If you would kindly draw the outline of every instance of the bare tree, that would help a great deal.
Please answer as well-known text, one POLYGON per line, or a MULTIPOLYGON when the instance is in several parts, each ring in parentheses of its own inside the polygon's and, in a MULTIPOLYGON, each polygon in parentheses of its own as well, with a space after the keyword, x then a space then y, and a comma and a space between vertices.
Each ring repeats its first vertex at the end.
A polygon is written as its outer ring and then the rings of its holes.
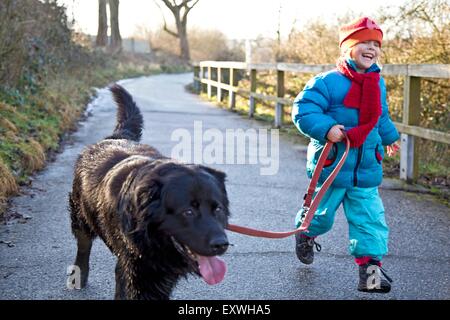
POLYGON ((113 52, 117 52, 122 50, 122 39, 120 34, 119 23, 119 0, 109 0, 110 14, 111 37, 111 41, 110 45, 111 49, 113 52))
POLYGON ((282 61, 281 42, 281 24, 282 8, 282 4, 280 0, 278 12, 278 16, 277 35, 276 45, 275 52, 275 60, 276 62, 280 62, 282 61))
POLYGON ((106 1, 108 0, 98 0, 99 9, 98 26, 98 30, 96 40, 96 46, 101 47, 106 47, 108 38, 107 33, 108 29, 107 20, 106 1))
MULTIPOLYGON (((168 28, 166 21, 163 14, 164 24, 164 30, 173 36, 179 39, 181 58, 185 61, 190 61, 190 52, 188 39, 187 34, 187 18, 188 14, 193 7, 197 4, 199 0, 161 0, 172 13, 175 20, 175 24, 177 31, 173 31, 168 28)), ((159 6, 157 2, 155 3, 159 6)))

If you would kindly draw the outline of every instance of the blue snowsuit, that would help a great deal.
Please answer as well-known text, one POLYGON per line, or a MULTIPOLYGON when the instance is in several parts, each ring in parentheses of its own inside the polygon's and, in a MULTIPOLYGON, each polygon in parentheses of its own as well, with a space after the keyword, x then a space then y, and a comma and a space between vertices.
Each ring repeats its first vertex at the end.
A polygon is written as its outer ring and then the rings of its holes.
MULTIPOLYGON (((384 79, 380 77, 380 86, 382 113, 377 123, 368 135, 364 143, 358 148, 351 148, 346 161, 338 175, 322 200, 311 223, 307 236, 314 237, 322 234, 330 230, 333 224, 336 210, 342 202, 349 225, 350 253, 356 257, 372 257, 379 260, 387 253, 388 231, 384 216, 384 207, 378 193, 378 187, 381 183, 383 174, 381 162, 384 155, 384 146, 392 144, 399 139, 399 134, 388 114, 388 108, 386 100, 386 89, 384 79)), ((310 138, 307 153, 307 174, 310 179, 326 141, 326 137, 332 126, 339 124, 343 125, 346 131, 358 125, 359 109, 349 108, 343 105, 343 101, 351 86, 351 81, 335 69, 316 76, 307 83, 304 89, 295 99, 292 111, 292 119, 299 131, 310 138)), ((328 157, 331 163, 323 169, 319 179, 319 188, 334 168, 345 150, 344 142, 336 143, 328 157)), ((379 67, 374 63, 366 72, 380 72, 379 67)), ((295 220, 297 227, 301 222, 301 210, 295 220)), ((354 61, 347 60, 351 68, 356 70, 354 61)))

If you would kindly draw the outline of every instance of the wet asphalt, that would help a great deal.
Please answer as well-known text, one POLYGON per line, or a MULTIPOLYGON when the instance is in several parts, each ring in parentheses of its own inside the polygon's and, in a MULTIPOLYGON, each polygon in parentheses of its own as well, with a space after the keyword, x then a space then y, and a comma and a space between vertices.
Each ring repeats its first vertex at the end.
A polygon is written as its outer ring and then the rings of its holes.
MULTIPOLYGON (((450 299, 450 210, 429 196, 400 190, 394 190, 386 183, 380 189, 386 210, 386 219, 390 229, 389 253, 384 260, 384 267, 394 280, 392 292, 382 295, 357 292, 358 270, 347 250, 348 240, 348 229, 343 211, 339 209, 333 229, 318 239, 322 246, 312 265, 302 265, 295 256, 293 237, 277 240, 250 237, 229 232, 229 240, 233 244, 222 258, 227 262, 228 270, 223 282, 211 287, 195 276, 180 281, 172 295, 172 299, 215 300, 221 299, 240 300, 254 299, 265 300, 355 299, 359 300, 376 299, 450 299)), ((100 239, 95 241, 91 256, 91 269, 88 287, 82 290, 69 290, 66 286, 66 271, 75 259, 76 247, 70 228, 68 208, 68 193, 71 188, 74 161, 84 146, 98 141, 111 133, 114 126, 116 108, 107 89, 100 89, 88 108, 89 117, 79 125, 79 130, 70 136, 63 150, 47 168, 34 176, 32 185, 22 189, 22 195, 12 200, 11 210, 27 217, 0 226, 0 299, 112 299, 114 294, 114 273, 115 259, 100 239)), ((256 164, 236 164, 236 157, 230 157, 226 163, 210 165, 227 173, 227 189, 231 205, 231 223, 278 231, 290 230, 308 181, 305 172, 306 148, 281 135, 279 142, 279 160, 277 174, 261 176, 261 169, 269 166, 258 154, 256 164)), ((187 129, 194 138, 194 126, 202 125, 203 131, 215 127, 225 136, 226 130, 251 129, 263 134, 268 125, 244 118, 235 113, 218 108, 185 91, 184 86, 192 81, 192 74, 160 75, 126 80, 119 82, 132 93, 144 116, 145 129, 142 142, 153 146, 169 156, 181 140, 170 139, 177 129, 187 129)), ((264 145, 258 136, 253 142, 259 143, 257 151, 264 145)), ((224 148, 224 154, 232 151, 224 148)))

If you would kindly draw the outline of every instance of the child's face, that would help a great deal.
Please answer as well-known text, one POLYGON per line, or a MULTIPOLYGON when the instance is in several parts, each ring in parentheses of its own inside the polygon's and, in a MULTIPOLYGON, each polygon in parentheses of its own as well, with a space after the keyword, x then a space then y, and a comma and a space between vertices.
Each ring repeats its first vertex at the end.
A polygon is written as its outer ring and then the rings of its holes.
POLYGON ((352 47, 351 56, 354 61, 355 61, 357 68, 363 71, 367 69, 374 63, 376 63, 381 51, 379 43, 376 41, 371 40, 367 41, 361 42, 352 47))

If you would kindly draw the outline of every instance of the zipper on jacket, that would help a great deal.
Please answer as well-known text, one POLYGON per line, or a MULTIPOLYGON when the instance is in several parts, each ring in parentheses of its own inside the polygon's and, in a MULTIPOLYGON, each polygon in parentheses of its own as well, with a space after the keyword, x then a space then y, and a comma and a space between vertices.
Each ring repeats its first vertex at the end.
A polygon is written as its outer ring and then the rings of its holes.
POLYGON ((359 165, 361 161, 362 155, 362 147, 361 145, 358 149, 358 153, 357 160, 354 170, 354 181, 353 181, 355 188, 357 185, 357 172, 359 165))

